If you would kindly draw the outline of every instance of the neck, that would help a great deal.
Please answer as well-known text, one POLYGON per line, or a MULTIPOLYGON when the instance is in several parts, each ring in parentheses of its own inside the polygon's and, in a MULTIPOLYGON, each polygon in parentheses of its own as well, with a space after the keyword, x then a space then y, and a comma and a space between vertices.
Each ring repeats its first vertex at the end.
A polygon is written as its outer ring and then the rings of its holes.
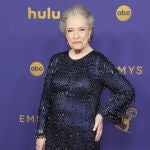
POLYGON ((91 51, 92 50, 94 50, 89 46, 86 47, 86 48, 79 50, 71 49, 71 51, 74 52, 72 53, 76 55, 85 54, 91 51))
POLYGON ((93 50, 89 45, 87 48, 86 46, 86 49, 77 50, 73 49, 70 50, 70 55, 69 53, 70 57, 71 57, 75 59, 78 59, 82 57, 88 53, 93 50))

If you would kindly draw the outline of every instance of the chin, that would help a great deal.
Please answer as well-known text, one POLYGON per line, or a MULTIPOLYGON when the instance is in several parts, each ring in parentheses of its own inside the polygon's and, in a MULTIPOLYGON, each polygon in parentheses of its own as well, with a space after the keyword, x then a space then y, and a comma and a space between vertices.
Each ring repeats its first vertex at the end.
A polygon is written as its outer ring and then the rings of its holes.
POLYGON ((83 49, 78 49, 74 48, 74 50, 79 51, 83 49))
POLYGON ((82 50, 84 48, 82 47, 72 47, 72 49, 77 50, 82 50))

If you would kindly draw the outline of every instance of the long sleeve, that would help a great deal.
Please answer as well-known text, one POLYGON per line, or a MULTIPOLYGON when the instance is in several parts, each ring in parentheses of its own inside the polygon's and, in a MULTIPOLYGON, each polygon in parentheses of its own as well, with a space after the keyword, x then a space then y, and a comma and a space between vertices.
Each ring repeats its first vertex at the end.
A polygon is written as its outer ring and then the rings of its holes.
POLYGON ((134 101, 135 97, 135 93, 134 89, 131 84, 125 77, 125 76, 120 74, 118 70, 117 70, 109 59, 106 59, 103 64, 99 69, 101 69, 101 78, 103 85, 113 92, 114 95, 113 96, 108 103, 104 106, 100 106, 98 110, 98 113, 101 113, 102 116, 107 119, 114 124, 118 124, 117 125, 121 124, 123 117, 123 116, 125 113, 130 104, 134 101))
POLYGON ((45 77, 44 78, 44 85, 42 94, 40 104, 38 111, 38 121, 36 130, 35 135, 36 133, 36 138, 41 137, 45 137, 46 135, 46 123, 47 119, 48 111, 52 105, 51 96, 50 98, 51 86, 52 74, 54 73, 54 69, 56 69, 55 65, 56 63, 56 59, 54 59, 54 56, 52 56, 49 62, 45 77))

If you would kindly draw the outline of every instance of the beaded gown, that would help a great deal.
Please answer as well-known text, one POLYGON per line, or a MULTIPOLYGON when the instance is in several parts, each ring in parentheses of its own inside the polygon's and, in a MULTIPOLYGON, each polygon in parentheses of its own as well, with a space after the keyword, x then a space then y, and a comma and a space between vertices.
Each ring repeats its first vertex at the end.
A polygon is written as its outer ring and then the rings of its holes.
POLYGON ((111 122, 111 123, 119 125, 122 120, 122 116, 125 112, 128 107, 134 99, 135 94, 134 89, 128 80, 122 75, 119 72, 114 66, 108 58, 98 51, 94 50, 79 59, 72 59, 69 55, 69 51, 60 52, 52 56, 49 62, 45 77, 45 81, 40 104, 38 111, 38 122, 36 132, 36 138, 42 137, 46 137, 46 145, 45 150, 100 150, 100 141, 96 142, 95 139, 96 131, 93 131, 95 121, 95 117, 97 113, 101 113, 103 117, 111 122), (105 106, 101 106, 101 102, 100 97, 105 86, 114 93, 113 97, 111 98, 105 106))

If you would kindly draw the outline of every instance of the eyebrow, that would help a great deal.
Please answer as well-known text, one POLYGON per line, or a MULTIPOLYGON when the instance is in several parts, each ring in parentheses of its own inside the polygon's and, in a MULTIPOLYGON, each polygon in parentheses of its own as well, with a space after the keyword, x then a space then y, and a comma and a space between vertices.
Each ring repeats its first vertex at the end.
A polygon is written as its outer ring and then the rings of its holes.
MULTIPOLYGON (((66 29, 75 29, 77 28, 70 27, 66 27, 66 29)), ((78 27, 77 29, 82 28, 86 28, 86 26, 80 26, 82 27, 78 27)))

